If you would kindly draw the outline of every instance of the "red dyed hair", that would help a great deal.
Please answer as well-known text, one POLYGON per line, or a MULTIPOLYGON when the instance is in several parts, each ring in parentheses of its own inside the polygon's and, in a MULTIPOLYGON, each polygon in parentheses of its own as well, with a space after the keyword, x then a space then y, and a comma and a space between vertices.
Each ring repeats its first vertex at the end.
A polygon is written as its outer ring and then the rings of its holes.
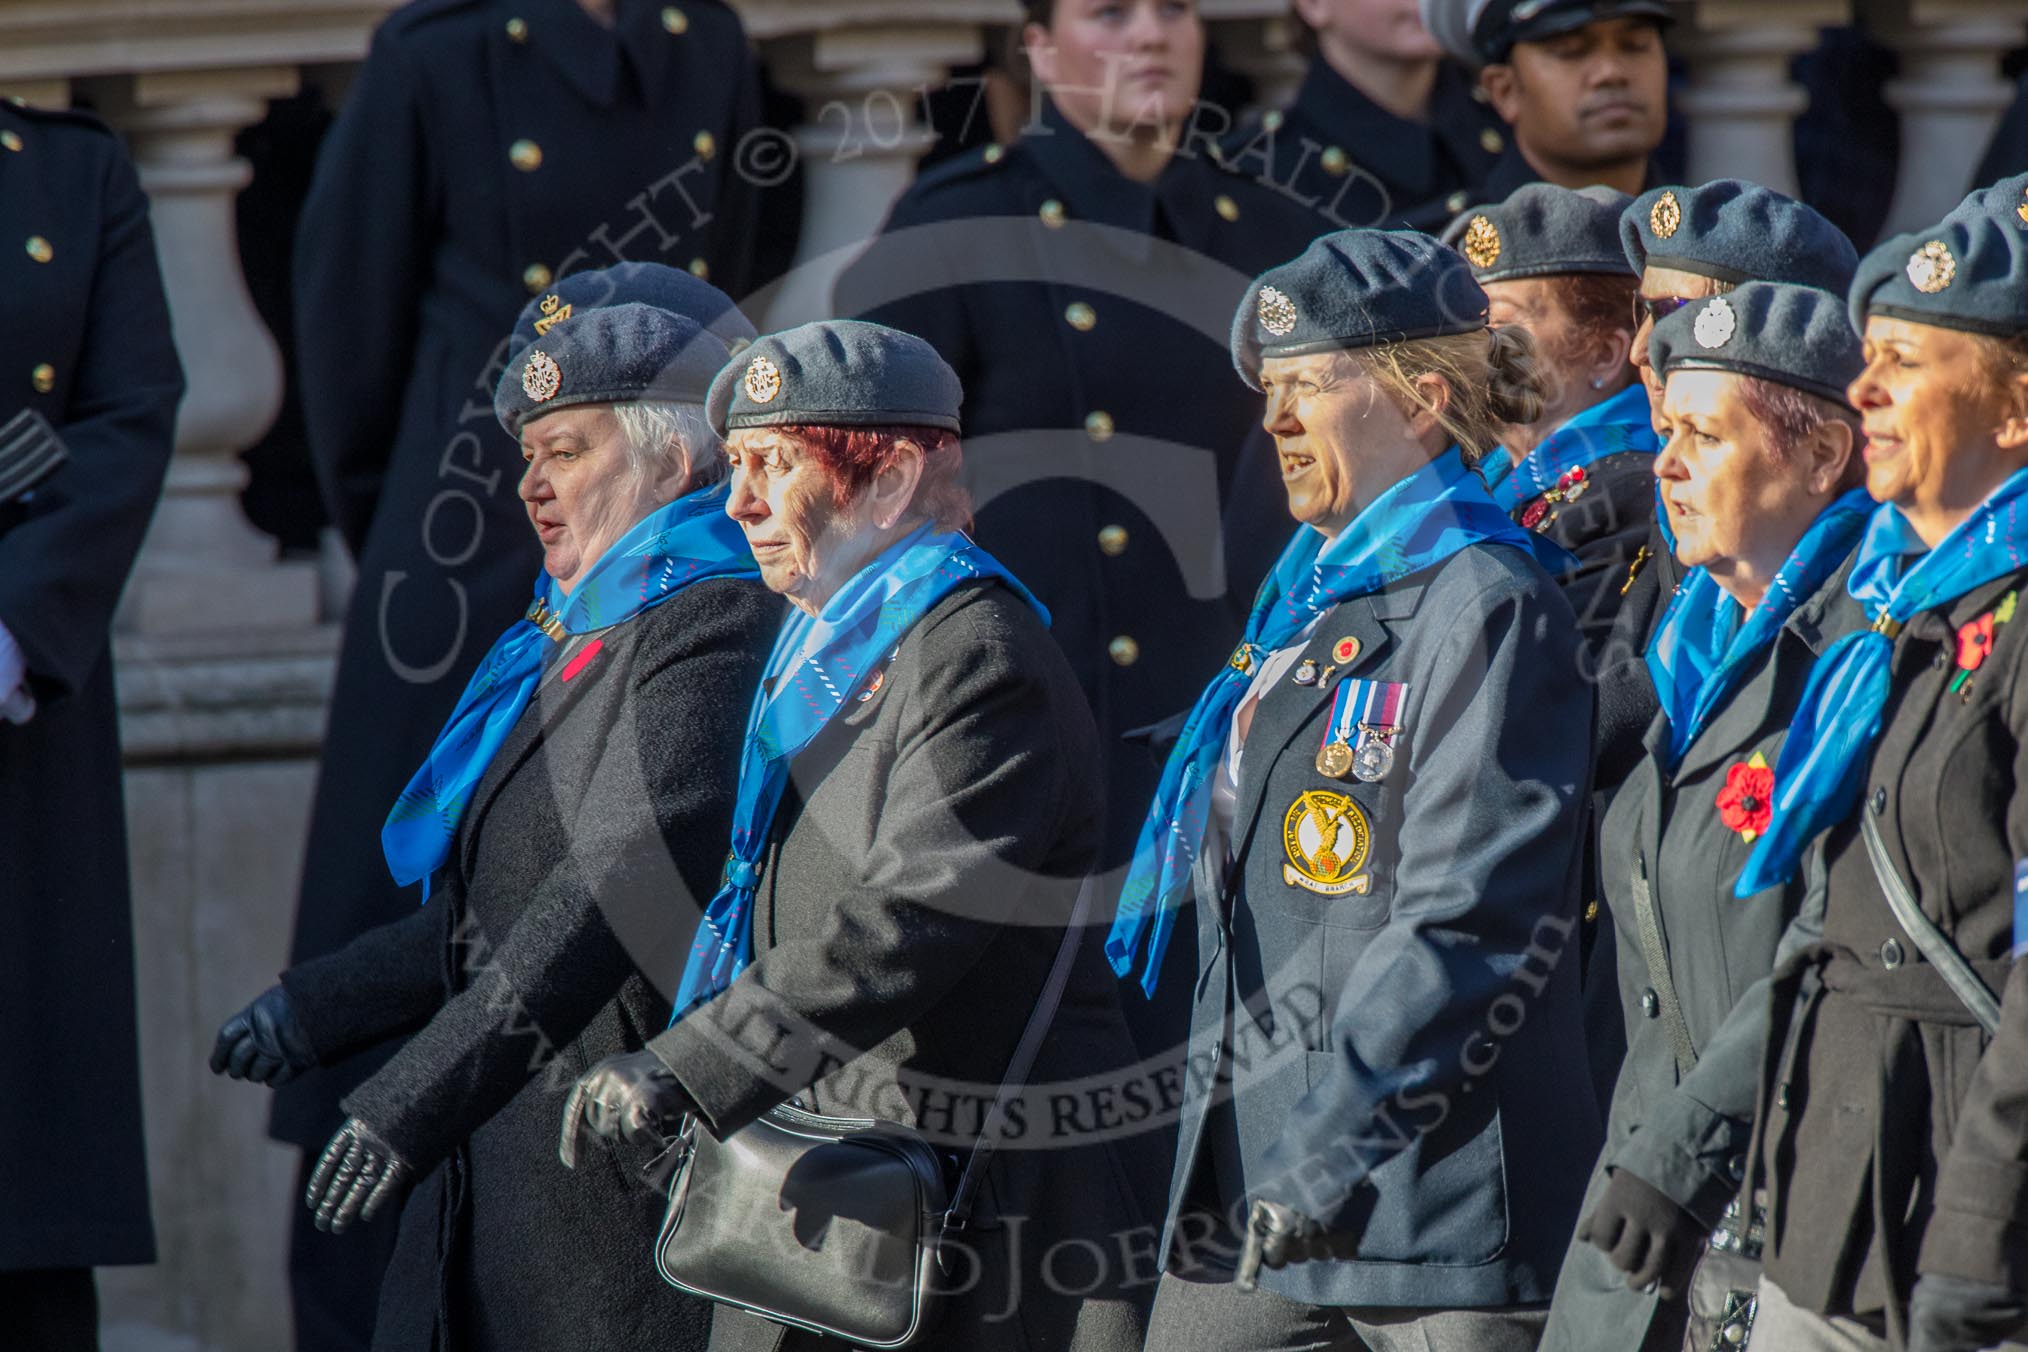
POLYGON ((869 486, 875 476, 891 463, 897 441, 915 442, 923 451, 923 470, 910 505, 944 530, 969 530, 973 522, 970 497, 962 482, 962 450, 959 436, 945 429, 907 425, 841 426, 789 424, 770 429, 793 438, 819 462, 832 482, 834 505, 842 509, 869 486))

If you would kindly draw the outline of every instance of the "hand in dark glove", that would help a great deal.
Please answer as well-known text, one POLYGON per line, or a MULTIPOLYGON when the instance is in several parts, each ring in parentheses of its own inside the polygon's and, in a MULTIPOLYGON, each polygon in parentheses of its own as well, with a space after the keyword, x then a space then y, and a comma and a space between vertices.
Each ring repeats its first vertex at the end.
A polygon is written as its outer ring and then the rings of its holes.
POLYGON ((212 1072, 272 1086, 282 1085, 320 1064, 284 987, 278 984, 271 987, 220 1027, 209 1063, 212 1072))
POLYGON ((305 1195, 305 1205, 315 1213, 315 1228, 336 1234, 344 1231, 355 1218, 368 1221, 406 1184, 412 1167, 368 1125, 353 1116, 334 1134, 316 1165, 305 1195))
POLYGON ((1928 1273, 1917 1280, 1911 1302, 1908 1352, 1977 1352, 2000 1344, 2028 1328, 2028 1300, 2002 1285, 1928 1273))
POLYGON ((565 1105, 558 1154, 565 1167, 575 1168, 581 1124, 605 1139, 622 1139, 633 1145, 647 1138, 659 1144, 674 1132, 692 1105, 673 1074, 651 1050, 645 1050, 609 1057, 592 1066, 576 1083, 565 1105))
POLYGON ((1576 1237, 1600 1249, 1617 1269, 1627 1274, 1627 1285, 1638 1292, 1653 1288, 1665 1302, 1681 1299, 1687 1290, 1688 1281, 1709 1231, 1673 1200, 1627 1169, 1614 1169, 1598 1206, 1580 1223, 1576 1237))
POLYGON ((1350 1259, 1356 1255, 1359 1234, 1330 1231, 1313 1219, 1279 1203, 1257 1200, 1252 1203, 1245 1240, 1234 1281, 1244 1290, 1255 1289, 1259 1267, 1279 1269, 1289 1264, 1328 1259, 1350 1259))

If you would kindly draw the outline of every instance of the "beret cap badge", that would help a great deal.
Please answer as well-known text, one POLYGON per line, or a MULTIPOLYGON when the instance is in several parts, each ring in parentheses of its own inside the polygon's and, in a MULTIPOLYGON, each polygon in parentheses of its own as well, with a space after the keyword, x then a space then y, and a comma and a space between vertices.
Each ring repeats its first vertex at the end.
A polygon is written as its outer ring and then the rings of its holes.
POLYGON ((777 366, 765 356, 756 356, 748 367, 743 382, 745 392, 752 403, 765 404, 772 401, 780 394, 783 382, 781 374, 777 366))
POLYGON ((562 373, 557 363, 548 353, 538 350, 530 353, 525 363, 521 380, 522 388, 529 398, 539 403, 553 399, 560 389, 562 373))
POLYGON ((558 294, 552 293, 543 298, 539 305, 540 317, 533 321, 534 332, 539 337, 544 335, 556 325, 570 318, 573 312, 573 305, 563 302, 558 294))
POLYGON ((1943 291, 1951 285, 1957 273, 1957 262, 1945 243, 1940 240, 1931 240, 1910 255, 1905 271, 1910 282, 1920 293, 1933 294, 1943 291))
POLYGON ((1257 298, 1258 317, 1262 326, 1269 334, 1278 337, 1285 336, 1295 329, 1299 316, 1294 304, 1285 293, 1272 286, 1263 286, 1257 298))
POLYGON ((1722 296, 1713 298, 1700 312, 1695 319, 1693 333, 1698 344, 1708 350, 1723 347, 1734 336, 1737 326, 1737 316, 1731 304, 1722 296))
POLYGON ((1473 217, 1462 238, 1462 252, 1474 267, 1483 271, 1495 265, 1501 254, 1503 245, 1498 226, 1487 216, 1482 214, 1473 217))
POLYGON ((1652 232, 1658 239, 1669 239, 1676 233, 1682 222, 1681 204, 1671 189, 1662 193, 1652 206, 1649 215, 1649 225, 1652 232))

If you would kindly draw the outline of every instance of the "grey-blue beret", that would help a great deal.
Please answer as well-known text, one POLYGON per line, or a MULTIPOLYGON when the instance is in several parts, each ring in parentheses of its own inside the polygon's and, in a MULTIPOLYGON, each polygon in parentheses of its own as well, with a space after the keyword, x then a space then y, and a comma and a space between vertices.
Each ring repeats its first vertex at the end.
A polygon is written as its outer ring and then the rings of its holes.
POLYGON ((1992 185, 1972 190, 1949 215, 1954 216, 1967 211, 1980 211, 1999 216, 2005 223, 2019 227, 2028 225, 2028 172, 2003 179, 1992 185))
POLYGON ((1621 218, 1621 234, 1625 255, 1637 274, 1654 264, 1733 283, 1757 280, 1812 286, 1841 295, 1849 285, 1858 260, 1856 250, 1844 233, 1813 209, 1782 194, 1742 180, 1722 179, 1697 186, 1653 189, 1632 201, 1621 218))
POLYGON ((1516 42, 1544 40, 1595 22, 1629 17, 1650 18, 1666 26, 1673 18, 1666 0, 1420 0, 1425 26, 1452 57, 1472 67, 1505 60, 1516 42))
POLYGON ((1257 389, 1261 360, 1481 330, 1486 326, 1487 298, 1462 256, 1420 232, 1350 229, 1319 236, 1296 259, 1264 272, 1246 291, 1233 320, 1229 344, 1234 365, 1247 385, 1257 389))
POLYGON ((1984 211, 1956 212, 1929 229, 1892 238, 1873 249, 1862 262, 1849 293, 1851 324, 1862 332, 1868 313, 2004 338, 2028 331, 2028 231, 2012 218, 1984 211))
POLYGON ((1544 182, 1520 187, 1503 202, 1460 215, 1445 231, 1442 240, 1464 256, 1480 284, 1563 273, 1632 275, 1620 237, 1620 218, 1631 197, 1600 185, 1576 191, 1544 182))
POLYGON ((509 433, 518 436, 524 422, 570 406, 653 400, 702 405, 716 376, 729 359, 726 344, 690 319, 653 306, 633 303, 584 311, 555 326, 506 363, 493 397, 496 416, 509 433))
POLYGON ((1650 342, 1650 359, 1658 373, 1697 369, 1724 370, 1788 385, 1845 404, 1847 387, 1863 367, 1860 339, 1849 322, 1843 299, 1820 289, 1781 283, 1747 282, 1728 294, 1690 303, 1657 321, 1650 342))
POLYGON ((647 304, 690 319, 717 337, 732 350, 755 338, 755 328, 727 293, 687 271, 652 262, 622 262, 605 268, 574 272, 556 280, 546 292, 524 305, 516 319, 509 349, 516 352, 576 313, 629 303, 647 304))
POLYGON ((964 392, 955 372, 926 340, 873 322, 827 319, 761 337, 718 375, 707 399, 707 413, 721 437, 738 428, 797 424, 823 426, 906 425, 960 431, 959 411, 964 392))

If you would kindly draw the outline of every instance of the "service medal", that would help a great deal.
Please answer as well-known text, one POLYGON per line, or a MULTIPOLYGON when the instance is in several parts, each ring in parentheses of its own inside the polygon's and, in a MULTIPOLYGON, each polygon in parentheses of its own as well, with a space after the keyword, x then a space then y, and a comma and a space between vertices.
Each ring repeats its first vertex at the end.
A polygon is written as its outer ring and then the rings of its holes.
POLYGON ((1394 740, 1402 725, 1407 688, 1403 683, 1349 679, 1341 682, 1335 692, 1317 760, 1318 772, 1342 780, 1348 772, 1364 783, 1378 782, 1392 770, 1395 758, 1394 740))
POLYGON ((1331 779, 1343 779, 1355 766, 1355 754, 1353 748, 1345 742, 1333 740, 1325 743, 1318 752, 1315 763, 1318 773, 1331 779))
POLYGON ((1383 779, 1393 767, 1395 753, 1387 740, 1369 731, 1362 731, 1356 750, 1350 757, 1350 767, 1354 776, 1362 782, 1375 783, 1383 779))

